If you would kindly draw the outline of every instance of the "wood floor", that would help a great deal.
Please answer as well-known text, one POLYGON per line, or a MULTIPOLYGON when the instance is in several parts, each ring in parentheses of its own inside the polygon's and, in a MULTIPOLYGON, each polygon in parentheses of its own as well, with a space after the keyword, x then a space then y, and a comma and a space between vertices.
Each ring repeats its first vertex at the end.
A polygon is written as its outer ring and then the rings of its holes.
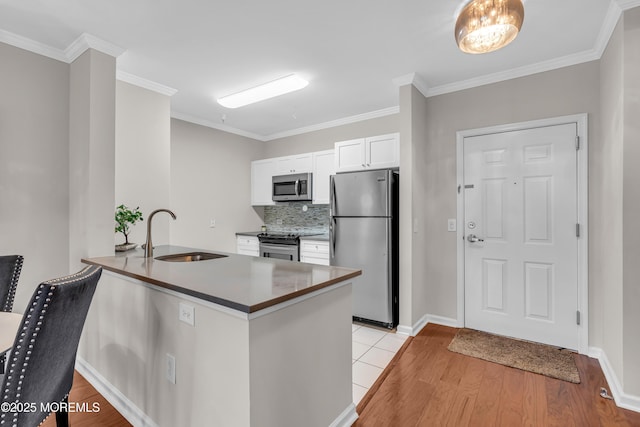
POLYGON ((401 350, 380 379, 358 405, 359 418, 354 427, 403 426, 510 426, 640 426, 640 413, 617 408, 613 401, 599 397, 600 386, 608 387, 598 361, 581 355, 575 355, 582 383, 574 384, 480 360, 448 351, 447 347, 458 329, 429 324, 401 350))
MULTIPOLYGON (((429 324, 415 337, 407 342, 360 403, 357 410, 360 417, 353 427, 470 426, 578 426, 640 426, 640 413, 617 408, 613 401, 599 397, 600 386, 608 387, 598 361, 581 355, 575 355, 582 383, 574 384, 506 367, 448 351, 447 347, 457 330, 452 328, 429 324)), ((69 402, 99 403, 100 411, 96 413, 70 413, 70 425, 74 427, 118 427, 131 425, 77 372, 69 402)), ((50 416, 42 426, 55 427, 55 416, 50 416)))
MULTIPOLYGON (((99 412, 81 412, 69 413, 69 426, 74 427, 127 427, 132 425, 105 400, 95 389, 89 382, 76 371, 74 377, 73 387, 69 396, 69 402, 75 402, 79 404, 88 403, 87 407, 92 408, 95 402, 99 405, 99 412)), ((41 425, 43 427, 56 427, 55 414, 51 414, 41 425)))

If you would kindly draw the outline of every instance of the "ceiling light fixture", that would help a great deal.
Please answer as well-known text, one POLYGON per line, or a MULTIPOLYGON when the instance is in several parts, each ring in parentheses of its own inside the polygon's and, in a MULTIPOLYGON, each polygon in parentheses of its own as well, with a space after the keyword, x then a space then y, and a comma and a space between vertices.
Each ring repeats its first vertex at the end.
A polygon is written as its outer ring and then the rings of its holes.
POLYGON ((230 95, 217 99, 217 102, 221 105, 228 108, 237 108, 281 95, 301 89, 307 86, 308 82, 294 74, 289 75, 249 89, 230 95))
POLYGON ((515 39, 521 28, 524 18, 524 8, 521 0, 473 0, 463 8, 458 17, 455 28, 455 36, 458 46, 463 52, 475 54, 491 52, 504 47, 515 39))

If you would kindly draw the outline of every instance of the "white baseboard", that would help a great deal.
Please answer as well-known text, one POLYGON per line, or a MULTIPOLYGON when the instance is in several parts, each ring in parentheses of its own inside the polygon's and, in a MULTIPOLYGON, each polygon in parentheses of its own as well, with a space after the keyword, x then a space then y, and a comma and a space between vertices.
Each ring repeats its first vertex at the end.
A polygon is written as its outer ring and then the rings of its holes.
POLYGON ((599 360, 602 369, 609 386, 612 395, 617 406, 626 409, 637 412, 640 412, 640 397, 631 395, 625 393, 618 378, 609 361, 605 353, 602 349, 595 347, 589 347, 589 351, 588 355, 599 360))
POLYGON ((439 325, 457 328, 458 327, 458 323, 456 319, 454 319, 436 315, 425 314, 412 326, 398 325, 397 329, 397 333, 400 334, 412 336, 416 336, 428 323, 438 324, 439 325))
POLYGON ((111 384, 101 375, 87 362, 78 356, 76 362, 76 369, 104 398, 130 423, 135 427, 158 427, 158 425, 115 387, 111 384))
MULTIPOLYGON (((101 375, 87 362, 78 356, 76 362, 76 369, 106 400, 130 423, 135 427, 158 427, 158 425, 101 375)), ((350 427, 358 418, 355 404, 351 403, 328 427, 350 427)))
POLYGON ((358 415, 356 411, 356 407, 354 403, 351 403, 328 427, 349 427, 358 419, 358 415))

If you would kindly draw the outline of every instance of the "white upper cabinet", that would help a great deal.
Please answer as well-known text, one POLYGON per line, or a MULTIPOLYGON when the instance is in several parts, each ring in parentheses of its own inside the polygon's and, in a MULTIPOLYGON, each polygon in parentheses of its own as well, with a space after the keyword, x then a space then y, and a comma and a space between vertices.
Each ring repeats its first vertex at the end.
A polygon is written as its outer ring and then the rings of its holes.
POLYGON ((326 150, 317 152, 253 161, 251 165, 251 205, 258 206, 275 205, 272 199, 272 176, 283 175, 313 172, 313 185, 312 190, 313 204, 329 204, 329 176, 334 173, 334 150, 326 150))
POLYGON ((274 205, 275 203, 272 199, 272 177, 276 172, 277 164, 275 159, 266 159, 251 162, 251 204, 255 206, 274 205))
POLYGON ((325 150, 327 151, 313 152, 313 204, 329 204, 330 190, 330 175, 335 174, 334 150, 325 150))
POLYGON ((396 133, 387 135, 365 138, 365 159, 367 168, 377 169, 399 167, 400 162, 399 151, 399 134, 396 133))
POLYGON ((364 138, 338 142, 335 145, 335 167, 336 172, 350 171, 363 169, 365 166, 365 149, 364 138))
POLYGON ((276 169, 276 175, 284 175, 292 173, 303 173, 312 172, 312 153, 304 153, 306 154, 295 155, 283 157, 275 158, 277 164, 276 169))
POLYGON ((378 136, 338 142, 335 145, 335 172, 343 172, 370 169, 378 169, 399 167, 399 133, 378 136))

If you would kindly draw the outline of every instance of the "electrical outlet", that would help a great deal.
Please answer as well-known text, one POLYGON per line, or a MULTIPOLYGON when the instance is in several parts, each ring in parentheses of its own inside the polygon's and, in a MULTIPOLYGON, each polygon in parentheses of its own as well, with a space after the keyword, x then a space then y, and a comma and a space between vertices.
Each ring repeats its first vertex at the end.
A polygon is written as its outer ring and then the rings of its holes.
POLYGON ((195 310, 193 306, 180 302, 179 305, 179 320, 192 326, 194 326, 195 321, 194 317, 195 313, 195 310))
POLYGON ((175 356, 172 355, 168 353, 166 355, 166 378, 170 383, 175 384, 176 384, 176 361, 175 356))
POLYGON ((283 222, 282 219, 278 218, 277 220, 276 218, 276 224, 278 225, 282 225, 283 222))
POLYGON ((456 219, 448 219, 447 227, 448 232, 455 232, 457 229, 456 219))
POLYGON ((215 228, 216 226, 216 220, 214 219, 210 219, 210 222, 209 227, 211 228, 215 228))

